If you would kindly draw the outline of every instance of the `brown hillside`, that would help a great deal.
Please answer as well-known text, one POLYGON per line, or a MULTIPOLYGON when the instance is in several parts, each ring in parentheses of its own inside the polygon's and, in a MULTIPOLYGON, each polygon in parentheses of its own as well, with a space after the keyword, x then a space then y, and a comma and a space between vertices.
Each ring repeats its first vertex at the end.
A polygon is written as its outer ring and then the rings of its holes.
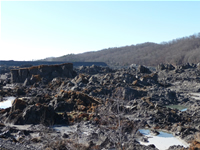
POLYGON ((79 62, 77 61, 86 62, 104 62, 111 66, 121 66, 133 64, 133 63, 138 64, 151 66, 155 66, 159 64, 160 63, 164 63, 181 64, 189 62, 190 63, 196 63, 200 62, 200 33, 187 37, 185 37, 173 40, 168 42, 164 42, 160 44, 152 43, 148 42, 140 44, 121 47, 117 47, 100 50, 101 51, 88 52, 80 54, 71 54, 65 55, 61 57, 54 58, 53 61, 58 61, 79 62))

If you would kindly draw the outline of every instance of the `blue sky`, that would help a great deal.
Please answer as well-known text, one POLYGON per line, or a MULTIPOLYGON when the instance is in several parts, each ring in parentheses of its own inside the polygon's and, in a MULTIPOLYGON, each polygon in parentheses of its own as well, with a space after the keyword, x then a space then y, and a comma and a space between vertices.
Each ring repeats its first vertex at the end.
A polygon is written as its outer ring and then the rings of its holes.
POLYGON ((73 53, 75 54, 90 51, 100 50, 106 48, 123 46, 147 42, 152 42, 159 43, 182 37, 191 35, 200 32, 200 21, 199 17, 200 11, 200 1, 153 1, 155 2, 147 1, 74 1, 1 1, 1 37, 0 50, 1 48, 0 60, 34 60, 53 56, 56 57, 73 53))

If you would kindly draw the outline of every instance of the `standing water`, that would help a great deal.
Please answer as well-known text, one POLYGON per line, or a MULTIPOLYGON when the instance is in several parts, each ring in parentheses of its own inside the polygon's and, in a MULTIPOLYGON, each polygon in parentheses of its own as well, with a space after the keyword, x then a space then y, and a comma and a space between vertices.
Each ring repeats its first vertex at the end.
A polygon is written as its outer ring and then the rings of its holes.
POLYGON ((188 109, 184 106, 180 105, 167 105, 166 107, 173 109, 177 109, 181 111, 186 111, 188 109))
POLYGON ((11 96, 9 97, 3 97, 3 101, 1 102, 0 103, 0 109, 4 109, 12 106, 12 102, 14 101, 16 97, 11 96))
POLYGON ((140 143, 144 145, 148 145, 153 144, 160 150, 165 150, 169 148, 171 146, 176 145, 180 145, 186 147, 187 147, 190 145, 188 144, 182 140, 179 139, 175 137, 170 133, 164 132, 161 131, 157 136, 153 135, 150 134, 150 130, 146 129, 140 129, 139 132, 148 137, 148 141, 147 143, 141 142, 140 143))

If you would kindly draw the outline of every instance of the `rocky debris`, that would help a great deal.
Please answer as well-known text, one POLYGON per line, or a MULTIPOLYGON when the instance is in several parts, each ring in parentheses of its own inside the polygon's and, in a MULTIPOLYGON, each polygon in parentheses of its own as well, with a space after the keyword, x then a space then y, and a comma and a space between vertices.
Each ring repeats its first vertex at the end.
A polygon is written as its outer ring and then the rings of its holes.
POLYGON ((149 89, 148 88, 148 92, 147 96, 151 97, 151 100, 154 102, 158 103, 160 105, 166 105, 173 104, 177 104, 178 96, 180 96, 176 93, 177 92, 169 89, 166 89, 162 87, 154 87, 149 89))
POLYGON ((136 64, 132 64, 128 67, 131 69, 135 69, 139 66, 136 64))
POLYGON ((150 134, 156 136, 160 134, 159 132, 154 129, 153 128, 150 132, 150 134))
POLYGON ((95 108, 96 108, 98 104, 101 104, 101 101, 98 99, 93 98, 89 96, 86 94, 76 91, 60 91, 60 93, 56 95, 56 97, 50 103, 50 105, 54 106, 54 110, 59 112, 63 112, 64 111, 69 112, 75 110, 83 111, 88 112, 92 111, 93 112, 95 108))
POLYGON ((23 68, 15 69, 11 70, 11 82, 14 83, 22 83, 26 80, 27 80, 28 84, 32 82, 35 83, 34 81, 42 80, 39 78, 46 78, 49 80, 50 80, 56 77, 69 77, 69 78, 73 77, 73 64, 69 63, 64 63, 66 64, 54 65, 47 65, 33 66, 29 68, 23 68))
POLYGON ((72 81, 73 82, 76 84, 78 84, 82 83, 83 84, 87 84, 89 81, 89 76, 87 76, 83 74, 79 74, 79 75, 75 77, 72 81))
POLYGON ((191 150, 196 149, 194 150, 198 149, 196 150, 200 149, 200 142, 195 140, 194 140, 191 144, 189 148, 189 150, 191 150))
MULTIPOLYGON (((16 66, 12 66, 4 65, 0 65, 0 75, 3 74, 10 73, 11 68, 12 69, 16 69, 20 67, 16 66)), ((0 63, 0 64, 4 64, 2 63, 0 63)))
MULTIPOLYGON (((186 69, 178 69, 170 71, 163 70, 163 71, 158 72, 158 81, 164 85, 164 84, 168 86, 169 86, 176 83, 177 82, 185 82, 187 81, 191 83, 192 85, 194 81, 195 82, 199 82, 200 81, 199 74, 200 76, 200 71, 198 69, 194 68, 190 68, 186 69)), ((189 87, 191 86, 186 86, 189 87)))
POLYGON ((106 66, 107 67, 105 67, 94 65, 91 66, 81 66, 78 68, 76 68, 76 71, 79 73, 96 74, 99 73, 108 73, 115 72, 110 68, 106 66))
POLYGON ((11 80, 11 74, 10 73, 6 73, 4 74, 0 74, 0 85, 5 86, 6 84, 10 84, 11 80))
POLYGON ((60 116, 54 111, 53 107, 49 106, 46 106, 42 104, 38 103, 34 105, 26 105, 28 104, 24 101, 19 99, 16 99, 13 103, 12 107, 11 107, 10 111, 7 116, 8 116, 5 121, 7 123, 15 124, 16 125, 35 124, 43 124, 47 126, 53 125, 56 124, 67 124, 68 122, 67 117, 60 116))
POLYGON ((177 145, 179 146, 171 146, 166 150, 186 150, 188 149, 183 146, 177 145))
POLYGON ((119 87, 118 89, 117 87, 114 93, 113 97, 115 97, 119 99, 130 100, 137 98, 143 94, 142 92, 138 92, 138 91, 129 87, 119 87))
POLYGON ((179 66, 177 66, 177 68, 182 69, 195 68, 196 68, 196 66, 198 65, 194 64, 187 63, 179 66))
POLYGON ((140 73, 151 73, 150 69, 149 69, 146 67, 142 65, 139 65, 138 69, 136 70, 140 73))
POLYGON ((157 73, 150 73, 152 74, 147 74, 140 77, 138 81, 138 79, 133 82, 133 85, 144 86, 150 86, 154 85, 158 83, 158 77, 157 73))
POLYGON ((170 71, 170 70, 174 70, 176 68, 171 64, 159 64, 156 69, 157 69, 157 71, 165 70, 170 71))
MULTIPOLYGON (((33 67, 32 74, 27 78, 24 68, 18 71, 26 81, 16 84, 1 84, 0 89, 1 96, 17 96, 11 108, 0 109, 0 119, 3 125, 0 129, 1 138, 14 140, 17 143, 24 143, 21 145, 29 145, 36 149, 47 149, 51 147, 55 149, 75 149, 79 148, 84 149, 139 149, 156 149, 155 145, 144 146, 137 142, 137 137, 143 137, 137 132, 139 128, 146 128, 150 129, 153 135, 157 135, 159 130, 166 130, 188 142, 196 140, 196 144, 192 145, 198 146, 198 139, 195 135, 200 129, 199 92, 200 86, 199 82, 200 73, 198 69, 198 65, 188 64, 181 66, 175 66, 168 64, 161 64, 158 68, 156 72, 150 71, 147 67, 139 66, 138 70, 131 68, 112 69, 105 67, 94 66, 77 68, 72 71, 73 76, 67 77, 54 70, 49 76, 42 71, 46 76, 38 74, 39 66, 33 67), (13 128, 7 129, 8 124, 23 125, 29 124, 32 126, 24 130, 13 128), (171 104, 185 106, 188 110, 182 111, 166 107, 171 104), (56 125, 63 130, 53 129, 56 125)), ((181 146, 173 146, 168 149, 181 149, 181 146)))
POLYGON ((10 72, 10 69, 6 66, 0 66, 0 74, 4 74, 10 72))

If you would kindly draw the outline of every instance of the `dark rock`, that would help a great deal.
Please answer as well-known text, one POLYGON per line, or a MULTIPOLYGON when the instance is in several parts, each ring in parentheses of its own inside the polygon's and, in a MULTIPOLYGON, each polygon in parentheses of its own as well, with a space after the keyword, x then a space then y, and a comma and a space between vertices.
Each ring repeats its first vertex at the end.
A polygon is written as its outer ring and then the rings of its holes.
POLYGON ((65 133, 61 136, 64 138, 69 138, 69 135, 65 133))
POLYGON ((149 146, 147 147, 156 148, 154 144, 149 144, 151 145, 147 145, 149 146))
POLYGON ((136 98, 142 94, 140 93, 136 90, 129 87, 120 87, 116 89, 113 95, 114 97, 118 98, 122 98, 128 100, 130 100, 136 98))
POLYGON ((17 88, 16 91, 17 95, 25 95, 25 92, 23 88, 17 88))
POLYGON ((142 65, 139 65, 138 70, 137 68, 138 72, 143 73, 151 73, 151 71, 146 67, 142 65))
POLYGON ((65 101, 60 101, 62 102, 56 102, 56 104, 54 106, 54 110, 57 112, 65 112, 63 111, 69 112, 74 110, 74 104, 73 103, 69 103, 65 101))
POLYGON ((19 72, 18 74, 19 70, 18 69, 14 69, 12 70, 11 71, 11 81, 12 83, 19 82, 20 82, 19 77, 19 72))
POLYGON ((11 136, 10 131, 8 130, 2 133, 0 133, 0 138, 7 138, 11 136))
POLYGON ((52 78, 58 77, 59 75, 58 70, 57 72, 56 70, 51 73, 52 78))
POLYGON ((149 142, 147 137, 142 137, 141 140, 143 142, 148 143, 149 142))
POLYGON ((81 83, 86 84, 88 83, 88 77, 87 76, 83 74, 79 74, 79 75, 75 77, 73 81, 77 84, 81 83))
POLYGON ((150 133, 155 136, 159 135, 160 133, 159 132, 155 130, 151 130, 150 133))
POLYGON ((78 71, 76 72, 82 73, 92 74, 90 75, 100 73, 104 73, 115 72, 113 70, 108 67, 105 67, 94 65, 90 66, 82 66, 76 69, 78 71))
POLYGON ((195 64, 191 64, 188 63, 178 66, 180 69, 186 69, 195 67, 197 67, 193 65, 195 64))
POLYGON ((19 78, 19 82, 23 82, 25 78, 26 80, 27 76, 29 76, 29 70, 26 68, 21 68, 18 70, 19 78))
POLYGON ((184 150, 186 148, 184 146, 176 145, 172 146, 171 146, 166 150, 184 150))
POLYGON ((164 64, 166 65, 162 64, 159 64, 156 69, 158 70, 156 71, 166 70, 171 71, 169 70, 174 70, 176 68, 171 64, 164 64))
POLYGON ((30 79, 30 84, 32 85, 36 83, 37 82, 41 81, 41 79, 40 75, 32 75, 30 79))
POLYGON ((49 107, 44 105, 38 104, 34 105, 30 105, 26 107, 23 111, 23 113, 18 109, 14 111, 13 109, 7 120, 8 123, 11 123, 19 125, 30 124, 42 124, 47 126, 52 125, 59 122, 62 122, 62 118, 57 115, 54 110, 53 107, 49 106, 49 107), (60 121, 58 120, 61 119, 60 121))
POLYGON ((172 102, 177 100, 176 92, 174 91, 168 90, 170 91, 166 91, 165 96, 166 94, 166 98, 172 101, 172 102))
POLYGON ((55 77, 73 77, 73 64, 69 63, 64 63, 66 64, 54 65, 47 65, 33 66, 29 68, 25 68, 15 69, 11 70, 11 82, 14 83, 24 83, 24 82, 27 78, 31 78, 30 79, 31 84, 33 84, 40 79, 44 77, 49 79, 50 80, 54 78, 55 77))
POLYGON ((70 81, 67 83, 67 87, 71 87, 75 85, 75 84, 70 81))
POLYGON ((168 90, 170 89, 166 90, 167 89, 161 87, 157 88, 159 87, 156 87, 152 88, 149 90, 147 95, 152 98, 152 101, 155 101, 161 105, 176 104, 178 99, 177 96, 177 95, 176 91, 168 90))
POLYGON ((51 108, 53 107, 48 107, 41 105, 37 106, 31 105, 33 106, 28 106, 24 111, 22 116, 21 117, 16 123, 17 124, 37 124, 52 125, 54 124, 55 118, 54 118, 56 115, 53 109, 51 108))
POLYGON ((136 85, 141 85, 145 86, 149 85, 147 86, 153 85, 158 83, 158 77, 157 73, 151 73, 153 74, 148 74, 141 77, 140 76, 140 80, 139 81, 134 83, 136 85))
POLYGON ((92 76, 89 78, 89 82, 90 82, 94 83, 98 81, 96 76, 92 76))
POLYGON ((51 101, 50 104, 52 106, 53 106, 55 111, 62 112, 69 112, 75 110, 79 110, 79 109, 83 111, 93 111, 95 109, 96 105, 97 104, 102 103, 96 99, 95 99, 91 97, 86 94, 76 91, 61 91, 58 95, 58 97, 51 101))
POLYGON ((11 112, 12 112, 19 109, 19 110, 23 111, 24 109, 25 107, 26 109, 27 103, 24 101, 19 99, 15 99, 13 103, 11 108, 11 112))

